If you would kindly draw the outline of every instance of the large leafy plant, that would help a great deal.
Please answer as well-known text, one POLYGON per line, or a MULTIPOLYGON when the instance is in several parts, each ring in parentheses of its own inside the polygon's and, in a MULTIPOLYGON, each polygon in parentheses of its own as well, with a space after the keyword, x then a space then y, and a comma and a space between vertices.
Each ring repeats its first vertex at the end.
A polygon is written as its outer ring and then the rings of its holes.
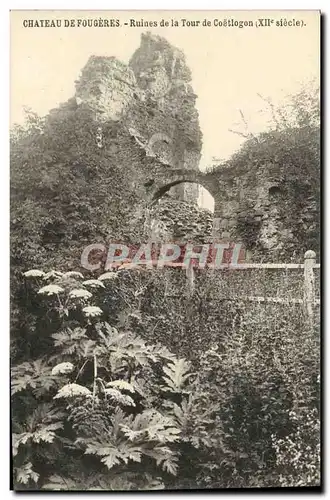
POLYGON ((180 456, 180 445, 189 439, 187 404, 191 405, 193 388, 189 363, 182 359, 178 359, 166 348, 158 344, 150 345, 133 332, 116 329, 105 320, 103 311, 98 305, 108 279, 114 279, 107 273, 103 279, 86 280, 77 272, 62 273, 55 271, 45 273, 39 270, 32 270, 25 273, 27 288, 32 300, 41 302, 42 324, 49 334, 40 339, 37 334, 40 330, 40 323, 35 330, 35 336, 29 336, 29 361, 12 360, 12 399, 14 482, 15 489, 151 489, 164 487, 170 476, 177 474, 180 456))

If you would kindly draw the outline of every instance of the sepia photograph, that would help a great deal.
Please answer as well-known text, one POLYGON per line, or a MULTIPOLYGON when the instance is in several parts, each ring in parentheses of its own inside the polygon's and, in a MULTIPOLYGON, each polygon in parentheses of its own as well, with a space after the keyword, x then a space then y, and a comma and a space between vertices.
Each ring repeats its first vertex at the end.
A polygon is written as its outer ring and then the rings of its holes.
POLYGON ((11 489, 15 491, 220 491, 295 490, 321 491, 321 310, 320 273, 321 152, 320 137, 321 12, 317 10, 147 10, 143 11, 11 10, 10 15, 10 359, 11 489))

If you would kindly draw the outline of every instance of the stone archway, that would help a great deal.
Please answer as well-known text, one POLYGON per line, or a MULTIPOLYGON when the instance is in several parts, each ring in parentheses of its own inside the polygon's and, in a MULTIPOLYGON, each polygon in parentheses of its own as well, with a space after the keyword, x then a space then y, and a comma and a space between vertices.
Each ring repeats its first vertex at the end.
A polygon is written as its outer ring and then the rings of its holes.
POLYGON ((210 174, 202 172, 198 170, 186 170, 170 169, 168 168, 158 173, 152 181, 149 181, 151 189, 149 196, 150 203, 153 204, 172 188, 181 184, 194 184, 200 186, 207 191, 214 200, 216 200, 217 193, 216 184, 210 174))
POLYGON ((170 191, 173 187, 178 185, 187 183, 194 184, 199 184, 194 180, 179 179, 168 183, 164 185, 157 189, 157 191, 153 194, 152 198, 152 202, 156 202, 158 200, 166 193, 170 191))
POLYGON ((196 241, 200 242, 205 236, 205 240, 213 236, 213 227, 214 199, 211 193, 195 180, 189 179, 176 179, 161 186, 155 190, 147 212, 151 229, 152 239, 157 240, 162 240, 175 241, 181 238, 184 242, 197 237, 196 241), (176 186, 187 184, 194 185, 199 187, 199 192, 197 190, 197 197, 192 203, 189 199, 179 198, 175 192, 171 192, 176 186), (208 206, 202 204, 199 194, 201 189, 207 192, 212 201, 208 206))

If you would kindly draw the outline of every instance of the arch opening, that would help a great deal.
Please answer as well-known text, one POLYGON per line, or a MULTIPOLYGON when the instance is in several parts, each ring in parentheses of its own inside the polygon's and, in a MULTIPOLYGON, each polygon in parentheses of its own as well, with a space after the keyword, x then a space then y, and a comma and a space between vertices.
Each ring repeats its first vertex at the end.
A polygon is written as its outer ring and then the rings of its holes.
POLYGON ((214 198, 208 190, 197 181, 182 179, 170 182, 158 189, 154 195, 153 200, 147 211, 149 231, 149 238, 155 241, 181 241, 201 243, 209 240, 213 233, 214 198))
POLYGON ((152 197, 152 205, 159 200, 166 194, 170 196, 178 198, 183 201, 187 201, 193 203, 200 208, 208 210, 214 214, 215 201, 213 196, 208 189, 204 187, 202 183, 195 180, 187 179, 179 179, 168 183, 157 190, 152 197))

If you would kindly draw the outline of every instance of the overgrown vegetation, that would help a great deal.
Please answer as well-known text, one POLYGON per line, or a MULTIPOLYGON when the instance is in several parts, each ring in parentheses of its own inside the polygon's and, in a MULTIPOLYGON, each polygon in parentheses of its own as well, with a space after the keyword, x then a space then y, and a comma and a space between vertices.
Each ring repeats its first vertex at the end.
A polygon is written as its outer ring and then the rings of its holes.
MULTIPOLYGON (((101 131, 111 146, 107 151, 99 147, 97 126, 88 110, 71 100, 43 120, 29 112, 27 127, 12 130, 12 211, 11 216, 12 290, 11 380, 12 391, 13 479, 15 490, 55 489, 68 490, 130 490, 296 486, 316 486, 320 485, 319 324, 312 331, 306 325, 300 304, 260 304, 243 302, 244 295, 302 298, 302 274, 261 271, 220 272, 196 271, 194 291, 188 290, 184 273, 178 269, 149 270, 120 268, 116 271, 80 274, 79 261, 83 246, 95 242, 139 240, 144 221, 132 220, 132 209, 139 198, 137 176, 140 151, 126 147, 131 138, 122 124, 106 124, 101 131)), ((306 222, 318 209, 319 130, 317 101, 298 94, 293 100, 295 113, 289 117, 273 109, 275 124, 272 131, 249 139, 229 163, 238 173, 251 164, 261 167, 271 161, 279 185, 286 185, 285 195, 295 199, 295 207, 280 203, 290 225, 308 247, 317 250, 318 218, 306 222)), ((210 215, 196 213, 195 220, 190 222, 187 203, 182 224, 175 201, 170 207, 161 201, 157 209, 178 239, 203 240, 202 232, 210 233, 210 215)), ((256 241, 258 229, 253 218, 245 236, 256 241)))
MULTIPOLYGON (((152 335, 145 307, 151 290, 141 286, 141 274, 147 274, 147 282, 160 280, 158 271, 126 270, 105 273, 97 279, 85 280, 80 273, 31 270, 25 274, 27 303, 34 318, 29 334, 16 345, 12 369, 12 404, 15 489, 99 489, 118 490, 137 489, 241 487, 319 485, 318 336, 306 329, 299 310, 288 308, 282 317, 258 306, 245 313, 228 329, 225 341, 210 345, 199 358, 190 362, 173 354, 164 345, 147 341, 132 328, 134 324, 152 335), (133 282, 129 292, 138 299, 136 310, 116 316, 108 305, 119 308, 113 290, 124 291, 129 276, 133 282)), ((177 319, 170 317, 167 325, 170 332, 178 326, 177 319)), ((189 322, 189 302, 182 323, 189 322)))
MULTIPOLYGON (((212 169, 215 175, 225 169, 237 178, 245 176, 253 187, 255 173, 263 170, 265 182, 275 184, 277 200, 272 199, 273 193, 269 192, 269 200, 262 200, 259 209, 262 216, 266 211, 269 218, 281 222, 282 234, 277 235, 279 240, 283 237, 282 248, 277 253, 277 259, 288 261, 293 252, 296 258, 302 258, 306 250, 313 249, 318 253, 320 245, 320 157, 321 153, 320 140, 320 89, 313 81, 293 95, 288 96, 283 104, 275 106, 270 99, 261 98, 264 106, 270 115, 269 130, 256 134, 251 131, 242 111, 242 131, 233 131, 246 139, 241 148, 230 159, 212 169), (269 204, 276 210, 268 214, 269 204)), ((251 200, 247 194, 241 204, 242 219, 237 231, 237 236, 241 236, 247 248, 253 249, 255 255, 265 253, 260 244, 260 233, 256 224, 249 220, 254 218, 254 211, 250 205, 255 203, 255 199, 251 200), (244 219, 248 220, 244 229, 244 219)))

